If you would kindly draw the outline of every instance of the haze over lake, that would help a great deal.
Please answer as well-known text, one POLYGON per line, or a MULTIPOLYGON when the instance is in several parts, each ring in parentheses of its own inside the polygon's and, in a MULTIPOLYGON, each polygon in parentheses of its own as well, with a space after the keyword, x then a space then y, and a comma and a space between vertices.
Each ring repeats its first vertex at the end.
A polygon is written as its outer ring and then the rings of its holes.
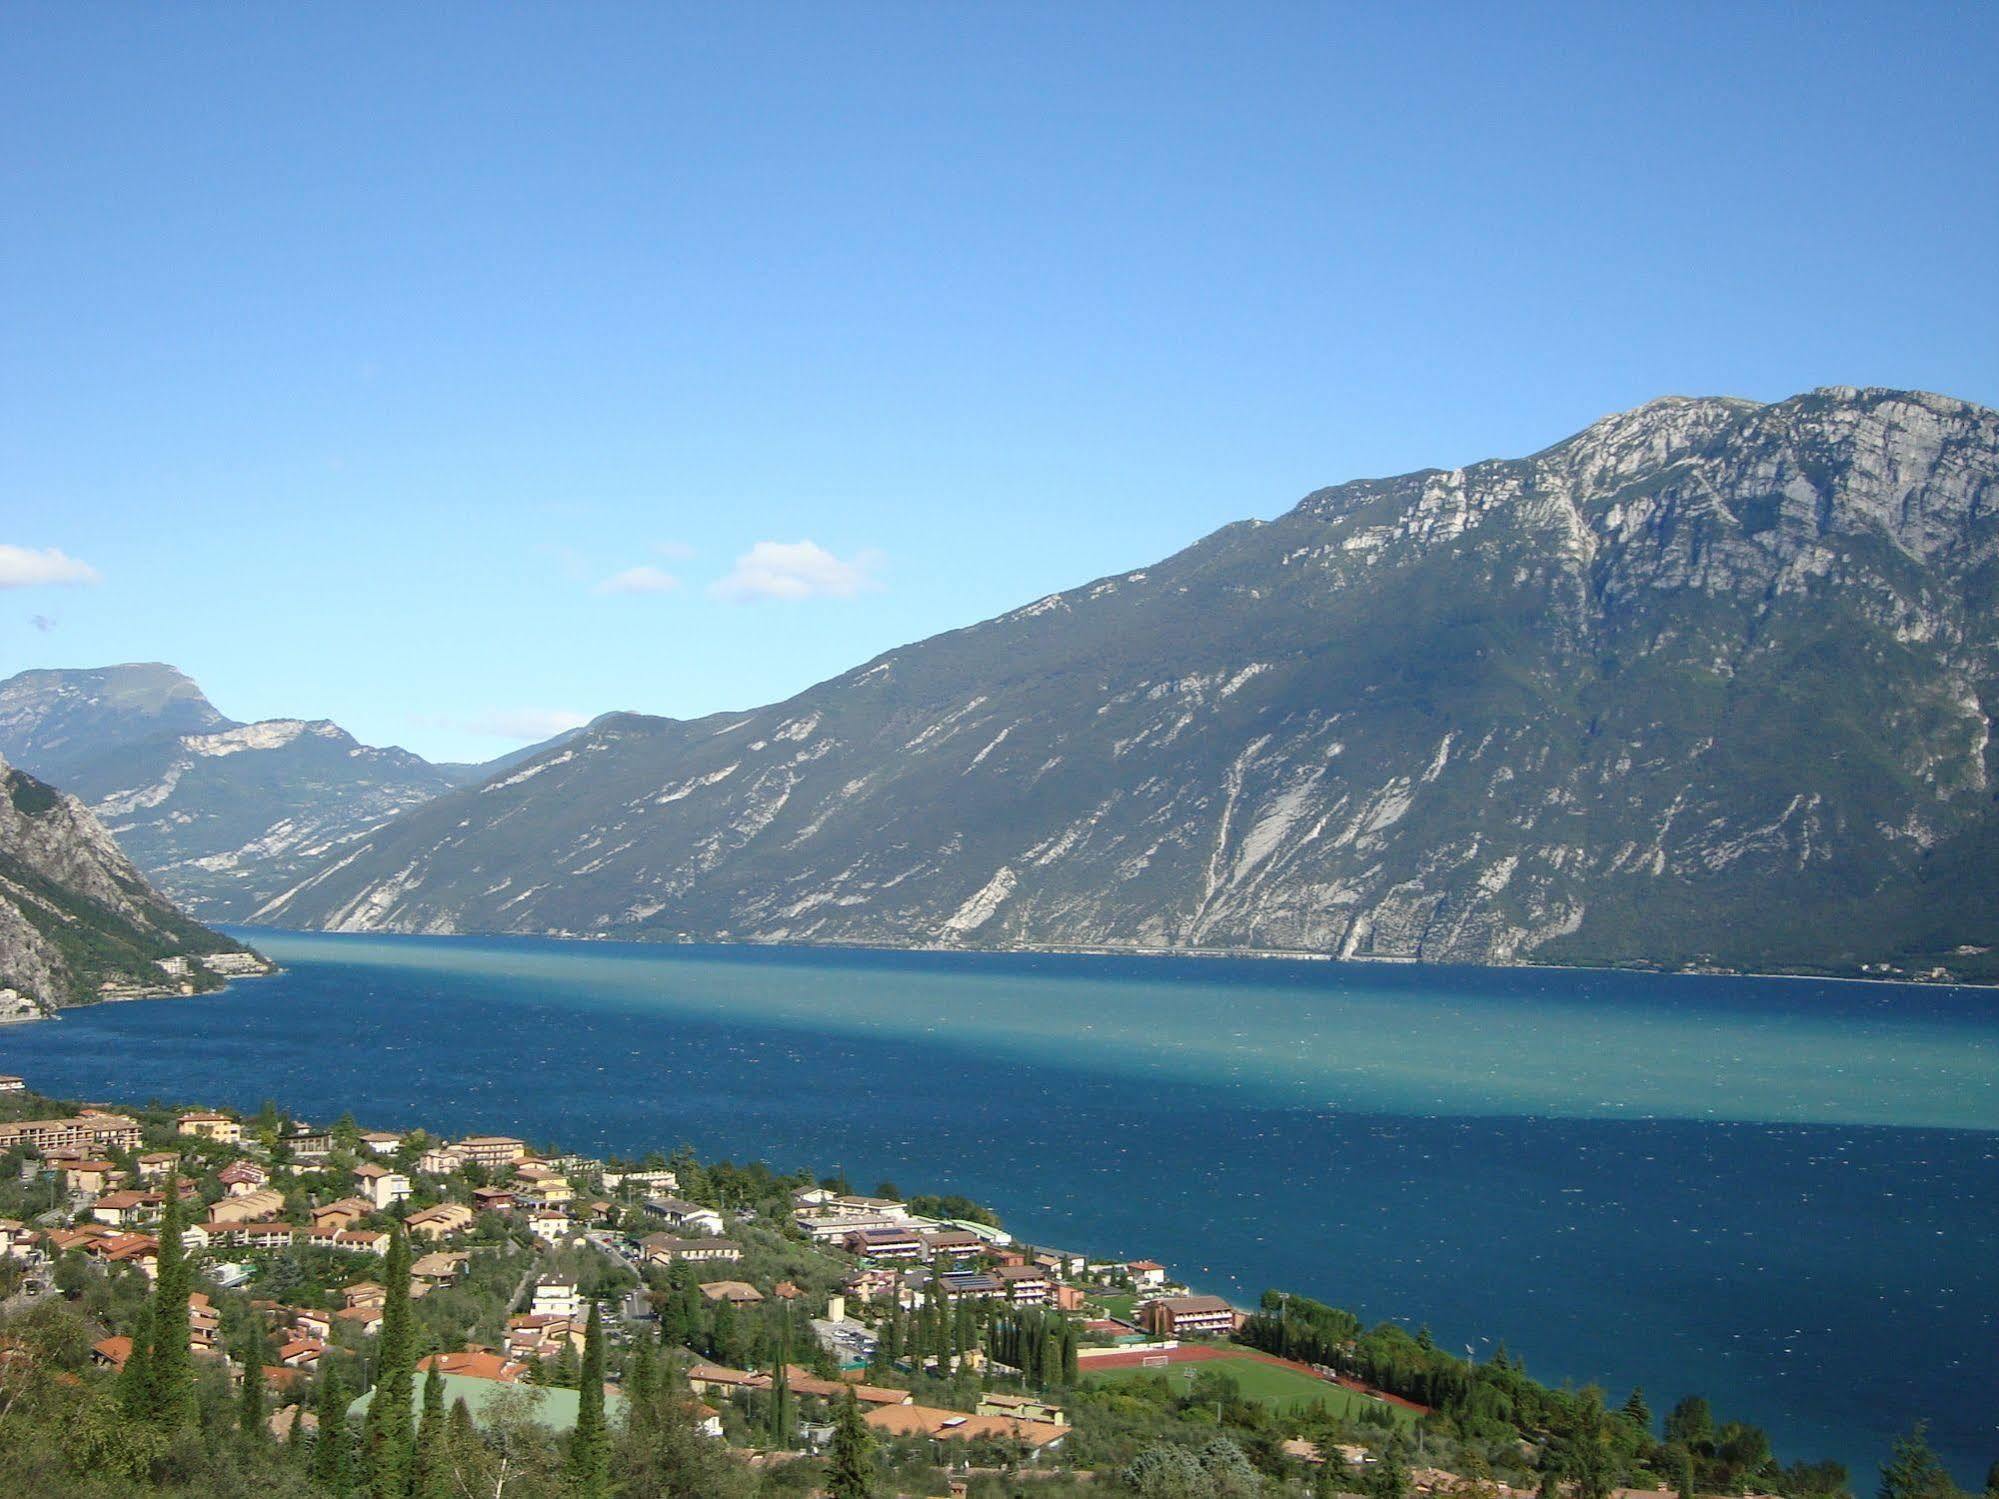
POLYGON ((257 1106, 266 1096, 319 1121, 350 1107, 368 1124, 509 1131, 591 1152, 673 1147, 848 1173, 860 1188, 955 1189, 994 1203, 1024 1238, 1107 1254, 1154 1254, 1201 1287, 1245 1300, 1272 1284, 1431 1328, 1441 1343, 1487 1354, 1502 1340, 1542 1378, 1644 1385, 1655 1409, 1690 1391, 1770 1430, 1783 1457, 1839 1456, 1865 1490, 1892 1434, 1919 1412, 1965 1482, 1999 1452, 1999 1197, 1999 998, 1988 992, 1775 980, 1206 960, 963 955, 298 935, 246 932, 289 972, 196 1001, 101 1006, 0 1032, 0 1067, 53 1094, 257 1106))

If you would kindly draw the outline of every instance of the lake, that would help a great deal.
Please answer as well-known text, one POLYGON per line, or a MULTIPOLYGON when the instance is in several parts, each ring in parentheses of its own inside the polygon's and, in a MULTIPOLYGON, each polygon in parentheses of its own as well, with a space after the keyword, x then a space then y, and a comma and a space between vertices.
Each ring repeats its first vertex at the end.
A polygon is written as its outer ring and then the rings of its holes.
POLYGON ((59 1096, 285 1107, 322 1123, 349 1107, 367 1125, 516 1133, 590 1153, 693 1145, 704 1155, 846 1171, 859 1189, 956 1190, 992 1203, 1024 1238, 1071 1249, 1161 1258, 1198 1287, 1245 1300, 1274 1285, 1430 1329, 1441 1344, 1487 1355, 1502 1341, 1542 1379, 1602 1382, 1616 1401, 1640 1383, 1657 1411, 1689 1391, 1771 1431, 1781 1456, 1843 1459, 1864 1495, 1891 1437, 1920 1414, 1961 1481, 1975 1486, 1999 1451, 1999 1003, 1994 992, 1808 981, 1235 960, 908 953, 244 933, 288 972, 196 1000, 100 1005, 48 1023, 0 1028, 0 1066, 59 1096))

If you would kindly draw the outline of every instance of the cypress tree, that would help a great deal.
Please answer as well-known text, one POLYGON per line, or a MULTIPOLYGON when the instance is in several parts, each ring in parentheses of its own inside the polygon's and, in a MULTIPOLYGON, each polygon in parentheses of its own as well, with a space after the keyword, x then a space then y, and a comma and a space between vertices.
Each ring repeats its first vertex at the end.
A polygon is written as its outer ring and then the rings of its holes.
POLYGON ((242 1372, 238 1415, 240 1428, 244 1436, 254 1441, 260 1441, 265 1432, 265 1411, 263 1363, 265 1350, 262 1326, 259 1319, 242 1352, 242 1372))
POLYGON ((624 1383, 627 1406, 631 1411, 650 1406, 656 1392, 657 1380, 656 1368, 650 1344, 642 1340, 637 1345, 629 1361, 624 1383))
POLYGON ((605 1355, 600 1304, 593 1300, 588 1315, 580 1377, 578 1419, 570 1441, 567 1466, 574 1493, 581 1499, 606 1499, 609 1493, 609 1439, 604 1409, 605 1355))
POLYGON ((160 1226, 150 1348, 151 1419, 170 1432, 195 1423, 196 1399, 189 1341, 189 1305, 191 1274, 182 1237, 183 1223, 176 1162, 168 1171, 165 1191, 166 1201, 160 1226))
POLYGON ((311 1465, 312 1476, 318 1484, 336 1499, 348 1499, 352 1492, 352 1477, 346 1416, 347 1401, 338 1368, 327 1371, 320 1384, 317 1403, 318 1428, 311 1465))
POLYGON ((413 1499, 444 1499, 449 1492, 449 1468, 446 1449, 449 1439, 444 1401, 444 1385, 437 1358, 433 1357, 424 1381, 420 1424, 417 1431, 411 1490, 413 1499))
POLYGON ((142 1309, 131 1338, 131 1348, 125 1365, 119 1376, 118 1394, 126 1419, 138 1422, 151 1422, 155 1411, 155 1393, 152 1374, 152 1357, 154 1302, 150 1296, 142 1309))
POLYGON ((789 1386, 788 1364, 789 1354, 789 1320, 780 1325, 777 1351, 772 1374, 770 1429, 770 1440, 773 1447, 782 1450, 789 1449, 793 1424, 793 1400, 789 1386))
POLYGON ((415 1447, 414 1414, 415 1339, 409 1304, 410 1254, 406 1235, 399 1225, 393 1234, 385 1269, 386 1294, 377 1343, 376 1380, 362 1430, 366 1487, 374 1499, 406 1499, 415 1447))
POLYGON ((870 1433, 862 1418, 856 1396, 850 1388, 840 1406, 836 1420, 826 1490, 829 1499, 873 1499, 875 1491, 870 1433))

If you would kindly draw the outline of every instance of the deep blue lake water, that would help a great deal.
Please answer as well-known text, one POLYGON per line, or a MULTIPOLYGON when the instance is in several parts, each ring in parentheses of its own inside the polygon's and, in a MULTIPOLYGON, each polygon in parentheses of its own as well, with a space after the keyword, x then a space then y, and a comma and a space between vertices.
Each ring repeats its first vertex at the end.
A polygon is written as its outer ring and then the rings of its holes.
POLYGON ((1011 1228, 1038 1243, 1162 1258, 1202 1288, 1246 1299, 1272 1284, 1432 1329, 1440 1342, 1488 1353, 1502 1340, 1542 1378, 1645 1388, 1655 1411, 1689 1391, 1771 1431, 1782 1456, 1846 1460, 1865 1494, 1891 1436, 1919 1414, 1963 1482, 1980 1481, 1999 1444, 1999 1002, 1990 992, 1787 981, 1239 961, 921 954, 310 936, 245 932, 289 971, 206 999, 97 1006, 52 1023, 0 1028, 0 1066, 57 1095, 256 1106, 267 1096, 320 1121, 351 1107, 364 1124, 514 1132, 588 1152, 694 1145, 702 1154, 846 1171, 859 1187, 959 1190, 997 1205, 1011 1228))

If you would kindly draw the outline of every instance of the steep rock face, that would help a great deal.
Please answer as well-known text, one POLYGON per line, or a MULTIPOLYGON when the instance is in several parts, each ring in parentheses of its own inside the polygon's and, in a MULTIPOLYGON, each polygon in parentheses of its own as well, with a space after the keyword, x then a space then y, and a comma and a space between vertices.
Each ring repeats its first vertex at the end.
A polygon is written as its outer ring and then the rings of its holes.
POLYGON ((1535 456, 1324 489, 1277 520, 1229 526, 1163 563, 1045 598, 997 619, 898 650, 777 706, 690 723, 614 714, 558 748, 380 827, 259 908, 256 919, 346 929, 537 932, 790 941, 1280 950, 1405 960, 1606 962, 1986 973, 1999 932, 1989 708, 1999 687, 1999 414, 1930 394, 1835 388, 1777 404, 1671 398, 1610 418, 1535 456))
POLYGON ((267 966, 243 945, 191 922, 151 888, 99 822, 76 800, 0 760, 0 1018, 15 1018, 101 997, 175 993, 217 986, 225 975, 264 972, 267 966))
POLYGON ((84 799, 165 892, 211 920, 240 919, 352 838, 482 772, 477 767, 437 767, 401 749, 363 746, 332 722, 283 719, 241 725, 216 712, 193 682, 169 666, 130 665, 86 671, 32 671, 0 683, 0 752, 84 799))

